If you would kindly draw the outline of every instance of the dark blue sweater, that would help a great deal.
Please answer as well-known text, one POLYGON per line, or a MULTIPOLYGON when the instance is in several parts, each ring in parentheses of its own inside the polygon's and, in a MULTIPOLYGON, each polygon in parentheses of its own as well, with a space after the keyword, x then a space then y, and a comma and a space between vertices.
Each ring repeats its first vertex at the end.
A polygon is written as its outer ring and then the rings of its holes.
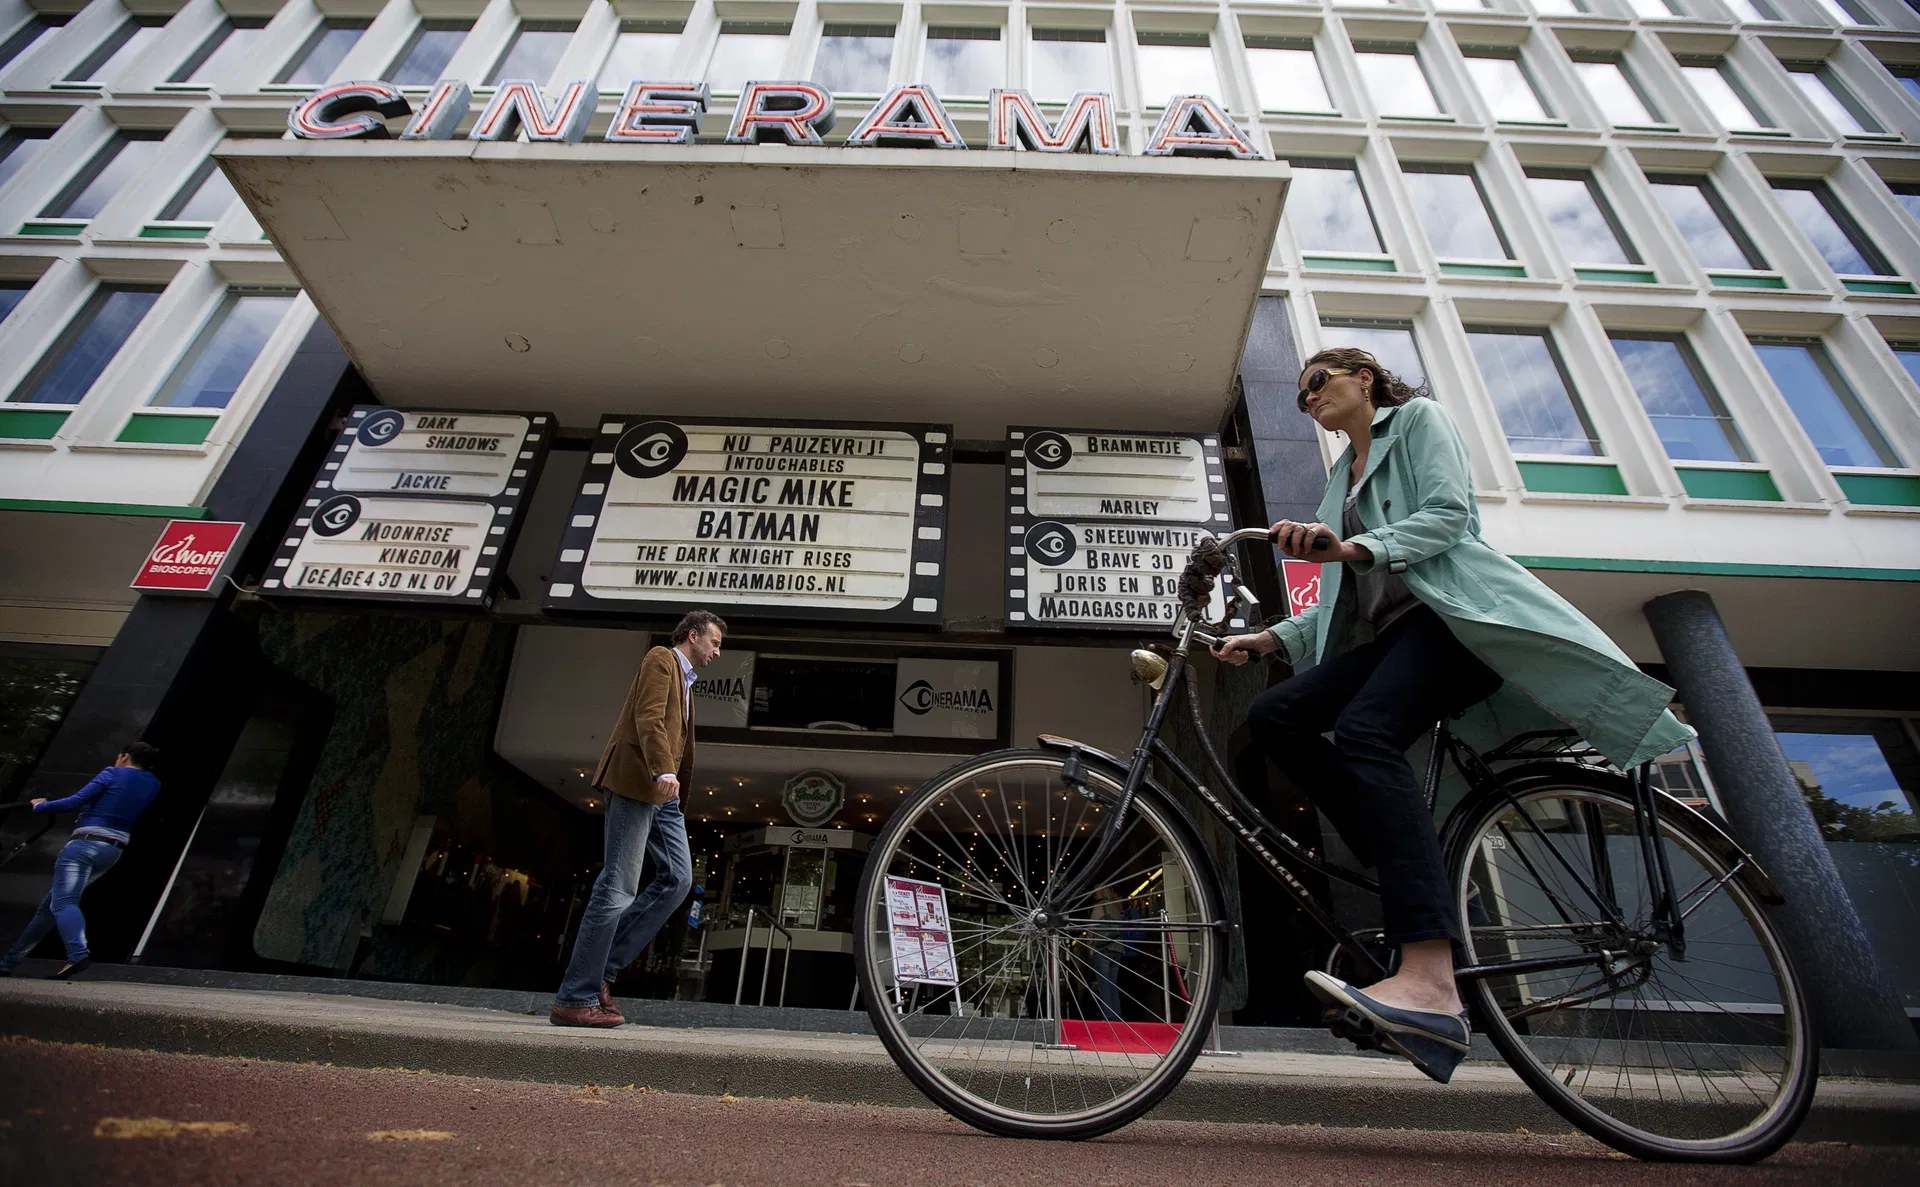
POLYGON ((124 838, 130 831, 132 825, 148 808, 161 789, 160 781, 151 772, 135 767, 115 767, 104 768, 94 779, 72 796, 39 804, 33 811, 44 813, 62 813, 78 809, 81 813, 75 827, 106 830, 124 838))

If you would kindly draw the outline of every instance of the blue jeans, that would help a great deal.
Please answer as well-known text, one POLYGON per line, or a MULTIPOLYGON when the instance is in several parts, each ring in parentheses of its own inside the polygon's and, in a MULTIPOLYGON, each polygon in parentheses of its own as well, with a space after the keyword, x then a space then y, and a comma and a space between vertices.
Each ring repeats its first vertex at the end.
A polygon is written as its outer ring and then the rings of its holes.
POLYGON ((67 961, 74 961, 89 958, 84 919, 79 904, 84 889, 116 864, 122 853, 121 848, 105 842, 81 838, 70 840, 61 850, 55 862, 52 885, 32 918, 14 945, 0 960, 0 969, 11 971, 56 925, 64 943, 67 961))
POLYGON ((597 1004, 601 982, 614 980, 646 947, 688 896, 692 886, 690 851, 684 816, 679 799, 657 805, 609 794, 605 822, 605 859, 580 922, 571 960, 555 1000, 560 1006, 579 1007, 597 1004), (657 873, 643 894, 638 892, 643 855, 651 853, 657 873))

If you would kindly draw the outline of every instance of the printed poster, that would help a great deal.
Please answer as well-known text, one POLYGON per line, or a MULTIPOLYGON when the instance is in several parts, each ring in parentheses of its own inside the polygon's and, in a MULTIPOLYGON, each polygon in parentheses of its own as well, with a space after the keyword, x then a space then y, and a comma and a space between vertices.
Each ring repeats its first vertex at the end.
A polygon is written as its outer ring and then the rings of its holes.
POLYGON ((956 986, 959 978, 944 887, 913 879, 888 876, 885 880, 890 942, 897 982, 956 986))

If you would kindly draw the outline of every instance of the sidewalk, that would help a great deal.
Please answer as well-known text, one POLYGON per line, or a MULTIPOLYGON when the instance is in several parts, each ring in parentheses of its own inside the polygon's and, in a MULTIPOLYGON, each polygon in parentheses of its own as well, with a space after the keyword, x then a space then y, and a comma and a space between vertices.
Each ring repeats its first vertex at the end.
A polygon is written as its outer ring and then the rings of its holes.
MULTIPOLYGON (((446 1074, 572 1084, 637 1085, 666 1091, 929 1107, 869 1034, 691 1025, 630 1025, 611 1032, 554 1028, 543 1016, 515 1010, 314 993, 95 980, 63 983, 19 978, 0 980, 0 1033, 24 1038, 277 1061, 420 1070, 446 1074)), ((1155 1116, 1166 1119, 1493 1132, 1564 1132, 1569 1128, 1497 1061, 1477 1060, 1462 1067, 1450 1086, 1435 1085, 1399 1060, 1298 1050, 1248 1050, 1236 1057, 1204 1057, 1155 1116)), ((1920 1146, 1920 1084, 1913 1079, 1827 1077, 1800 1140, 1920 1146)))

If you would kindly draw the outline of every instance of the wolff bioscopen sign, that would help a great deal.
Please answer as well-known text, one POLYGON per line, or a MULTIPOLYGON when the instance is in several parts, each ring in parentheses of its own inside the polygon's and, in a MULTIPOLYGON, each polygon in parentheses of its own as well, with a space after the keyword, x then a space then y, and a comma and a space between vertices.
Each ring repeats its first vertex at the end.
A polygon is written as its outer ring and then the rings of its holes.
MULTIPOLYGON (((410 116, 400 140, 450 140, 471 109, 473 95, 468 83, 451 79, 437 82, 416 112, 400 88, 382 81, 341 82, 318 88, 290 110, 287 126, 296 138, 319 140, 389 137, 386 121, 410 116)), ((988 97, 988 149, 1119 155, 1113 96, 1103 91, 1080 91, 1067 102, 1057 119, 1049 119, 1025 89, 995 89, 988 97)), ((582 79, 566 83, 549 102, 536 82, 520 79, 500 82, 466 136, 474 141, 512 141, 523 133, 533 142, 577 142, 583 139, 601 96, 594 82, 582 79)), ((724 140, 730 144, 777 144, 820 147, 837 122, 836 97, 812 81, 751 81, 744 84, 724 140)), ((634 81, 625 92, 603 137, 607 143, 657 145, 690 144, 711 101, 707 83, 634 81)), ((895 86, 868 111, 843 142, 846 147, 912 147, 963 150, 968 147, 940 99, 923 83, 895 86)), ((1212 97, 1189 93, 1173 97, 1143 151, 1146 156, 1216 156, 1248 161, 1265 158, 1212 97)))

